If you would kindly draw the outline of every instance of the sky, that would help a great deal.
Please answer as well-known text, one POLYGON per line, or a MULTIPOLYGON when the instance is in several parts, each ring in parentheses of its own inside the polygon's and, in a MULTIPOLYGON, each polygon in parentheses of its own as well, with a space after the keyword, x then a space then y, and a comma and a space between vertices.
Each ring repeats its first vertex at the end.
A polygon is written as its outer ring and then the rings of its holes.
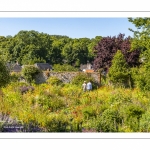
POLYGON ((116 36, 120 33, 126 34, 125 35, 125 37, 129 36, 133 37, 133 33, 127 29, 130 28, 135 29, 134 25, 128 21, 128 18, 119 18, 115 17, 117 18, 0 18, 0 36, 6 36, 10 35, 12 36, 16 35, 19 31, 24 30, 34 30, 40 32, 46 33, 52 35, 65 35, 71 38, 82 38, 86 37, 92 39, 90 38, 95 38, 95 36, 104 36, 102 37, 109 36, 116 36))

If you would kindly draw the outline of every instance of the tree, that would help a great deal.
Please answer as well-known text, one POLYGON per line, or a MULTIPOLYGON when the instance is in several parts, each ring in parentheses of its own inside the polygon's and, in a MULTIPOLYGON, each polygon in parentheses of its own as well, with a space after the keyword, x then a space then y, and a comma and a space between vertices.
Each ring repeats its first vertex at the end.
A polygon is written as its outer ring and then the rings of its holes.
POLYGON ((62 53, 61 55, 63 47, 65 46, 66 42, 64 39, 59 39, 55 40, 57 39, 53 40, 52 45, 48 52, 48 55, 50 59, 50 63, 52 64, 56 64, 60 63, 61 65, 62 61, 62 53))
POLYGON ((0 61, 0 88, 2 88, 2 87, 7 85, 9 83, 10 79, 10 74, 8 68, 7 69, 6 65, 2 59, 0 61))
POLYGON ((13 38, 6 38, 1 36, 0 39, 0 55, 3 59, 5 61, 9 61, 13 60, 13 56, 12 55, 13 51, 12 50, 14 46, 14 42, 13 38))
POLYGON ((64 59, 63 61, 68 64, 70 65, 74 62, 73 57, 73 55, 72 50, 73 52, 72 47, 72 41, 68 42, 63 48, 62 51, 62 55, 64 59))
POLYGON ((102 38, 100 42, 95 46, 94 50, 96 54, 95 58, 94 59, 93 66, 96 71, 97 71, 101 68, 107 68, 108 70, 112 63, 112 60, 117 51, 117 50, 121 50, 121 51, 123 54, 127 63, 130 67, 138 66, 139 64, 139 59, 140 51, 138 49, 133 51, 130 51, 131 42, 131 38, 130 37, 124 38, 125 35, 124 34, 120 34, 116 37, 117 36, 109 37, 110 36, 102 38))
POLYGON ((128 18, 129 22, 133 23, 137 29, 135 32, 133 29, 128 29, 134 33, 134 37, 132 41, 132 49, 138 48, 139 49, 141 53, 140 58, 141 64, 139 70, 138 68, 138 72, 135 77, 136 86, 140 88, 143 91, 150 90, 150 78, 149 80, 150 72, 150 18, 145 18, 147 17, 143 18, 128 18))
POLYGON ((128 29, 134 33, 134 38, 132 42, 132 49, 138 48, 142 51, 149 49, 150 49, 150 41, 149 43, 150 39, 150 18, 140 18, 136 17, 138 18, 128 18, 128 21, 135 25, 135 26, 137 29, 136 31, 130 28, 128 29))
POLYGON ((129 68, 124 57, 124 56, 120 50, 118 50, 114 57, 112 61, 112 64, 109 70, 108 77, 111 82, 116 85, 124 85, 128 83, 129 77, 129 68))
POLYGON ((64 47, 62 51, 62 54, 66 63, 70 65, 73 65, 79 67, 81 63, 82 64, 83 64, 87 63, 88 53, 88 49, 87 45, 89 44, 90 40, 87 38, 83 38, 79 39, 74 39, 68 42, 64 47))
POLYGON ((46 62, 47 61, 49 60, 49 51, 51 50, 52 44, 52 40, 50 36, 50 35, 38 32, 33 30, 29 31, 25 31, 21 30, 20 32, 13 37, 9 38, 0 37, 0 51, 6 59, 8 61, 15 62, 16 60, 21 64, 29 64, 32 62, 33 58, 34 60, 39 59, 46 62))
POLYGON ((91 39, 91 40, 88 44, 88 61, 91 62, 94 60, 95 55, 94 51, 94 47, 98 44, 98 41, 99 43, 102 38, 102 36, 96 36, 96 37, 91 39))

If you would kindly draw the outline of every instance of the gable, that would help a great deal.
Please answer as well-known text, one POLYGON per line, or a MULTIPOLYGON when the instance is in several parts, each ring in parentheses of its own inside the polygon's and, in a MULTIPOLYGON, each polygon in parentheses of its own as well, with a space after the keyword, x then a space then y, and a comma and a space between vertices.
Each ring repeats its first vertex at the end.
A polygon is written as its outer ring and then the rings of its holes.
POLYGON ((36 63, 35 66, 44 71, 49 70, 47 69, 51 70, 52 68, 52 66, 47 63, 36 63))

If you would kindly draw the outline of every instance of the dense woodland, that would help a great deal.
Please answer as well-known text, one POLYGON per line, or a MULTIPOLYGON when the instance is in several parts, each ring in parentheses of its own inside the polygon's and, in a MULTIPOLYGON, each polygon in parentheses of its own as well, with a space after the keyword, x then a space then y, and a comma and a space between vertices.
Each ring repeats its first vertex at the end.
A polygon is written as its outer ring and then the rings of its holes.
POLYGON ((2 114, 11 116, 12 118, 16 118, 26 125, 26 131, 31 126, 36 128, 40 128, 43 132, 150 132, 150 100, 150 78, 149 80, 150 72, 150 18, 128 18, 129 21, 136 26, 137 30, 128 29, 135 35, 132 38, 120 33, 111 37, 103 37, 99 35, 92 39, 87 38, 73 39, 66 36, 56 35, 49 35, 45 33, 40 33, 36 31, 21 31, 14 36, 0 37, 0 54, 1 58, 0 65, 0 85, 2 93, 1 98, 0 109, 2 114), (101 81, 101 85, 97 86, 89 74, 80 74, 74 78, 72 82, 68 84, 64 84, 60 79, 50 77, 47 82, 37 86, 34 82, 34 75, 39 72, 37 69, 33 68, 24 69, 22 73, 27 80, 27 83, 22 83, 18 82, 18 78, 19 74, 11 73, 6 69, 5 64, 7 62, 15 62, 17 61, 22 65, 33 64, 39 62, 46 62, 58 68, 54 71, 65 68, 66 65, 77 68, 82 64, 89 62, 93 64, 93 69, 100 73, 101 81), (93 85, 93 90, 90 92, 83 92, 80 85, 85 81, 91 80, 93 85), (18 90, 22 87, 29 86, 29 85, 34 87, 34 91, 29 90, 29 91, 23 94, 18 90))
POLYGON ((33 64, 37 62, 46 62, 52 64, 62 64, 66 63, 70 65, 77 66, 77 68, 80 64, 84 64, 88 62, 86 61, 93 61, 94 57, 93 48, 101 39, 103 37, 99 36, 98 36, 92 39, 87 38, 73 39, 66 36, 56 35, 51 35, 44 33, 40 33, 37 31, 31 30, 33 31, 21 31, 14 36, 15 37, 9 36, 5 37, 1 36, 0 39, 0 52, 4 59, 11 62, 15 62, 17 61, 21 64, 33 64))

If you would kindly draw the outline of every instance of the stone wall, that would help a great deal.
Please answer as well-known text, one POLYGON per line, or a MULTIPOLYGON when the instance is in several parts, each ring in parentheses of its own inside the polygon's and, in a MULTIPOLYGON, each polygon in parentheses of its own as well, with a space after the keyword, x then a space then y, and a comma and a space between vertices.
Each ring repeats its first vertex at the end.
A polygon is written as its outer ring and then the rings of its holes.
POLYGON ((64 82, 65 83, 70 83, 73 78, 79 74, 87 74, 95 79, 95 80, 99 85, 100 79, 99 73, 95 72, 91 73, 77 72, 43 72, 39 74, 36 76, 36 83, 38 83, 38 84, 46 82, 47 79, 53 76, 57 77, 58 78, 64 82))

